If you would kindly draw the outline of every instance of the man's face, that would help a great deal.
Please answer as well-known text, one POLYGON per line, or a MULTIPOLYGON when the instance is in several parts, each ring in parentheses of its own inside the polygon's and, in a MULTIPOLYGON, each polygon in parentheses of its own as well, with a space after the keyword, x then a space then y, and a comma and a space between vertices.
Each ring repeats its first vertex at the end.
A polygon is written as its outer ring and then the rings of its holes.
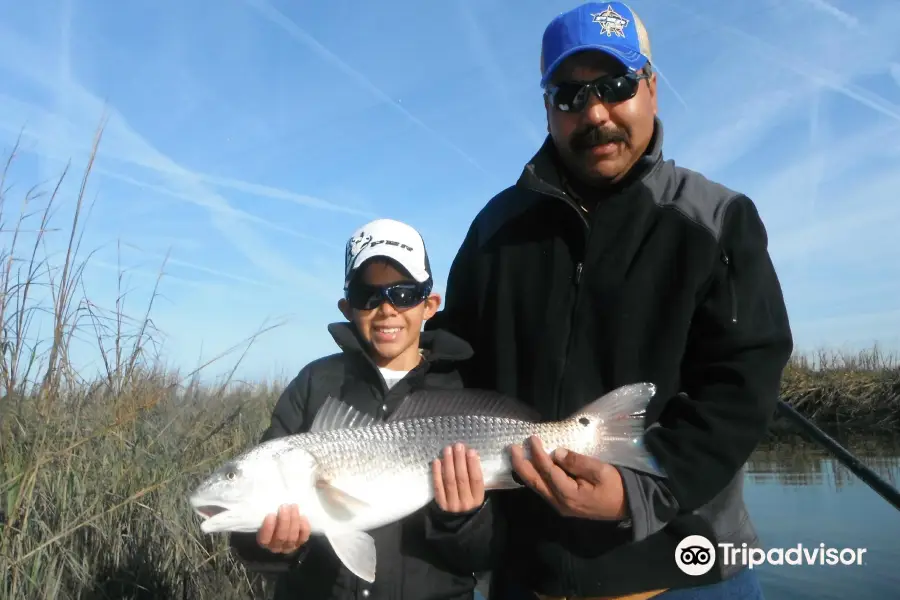
MULTIPOLYGON (((656 91, 656 77, 654 73, 650 78, 638 81, 636 96, 628 100, 609 104, 605 103, 594 93, 588 94, 587 102, 580 110, 562 111, 545 98, 549 132, 563 161, 576 177, 587 183, 615 182, 621 179, 645 152, 654 131, 654 118, 657 112, 656 91)), ((587 83, 607 75, 621 75, 626 73, 625 67, 612 57, 601 52, 585 51, 571 56, 556 70, 551 83, 555 85, 587 83)))

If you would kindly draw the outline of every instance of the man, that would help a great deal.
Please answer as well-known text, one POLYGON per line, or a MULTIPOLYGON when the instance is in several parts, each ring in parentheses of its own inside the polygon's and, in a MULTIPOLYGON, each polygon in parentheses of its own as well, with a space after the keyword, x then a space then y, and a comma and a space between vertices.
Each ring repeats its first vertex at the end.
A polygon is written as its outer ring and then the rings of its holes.
POLYGON ((443 310, 428 325, 449 329, 472 344, 475 356, 462 368, 467 386, 492 388, 530 403, 549 419, 565 416, 617 386, 647 380, 659 389, 647 412, 646 444, 669 476, 662 480, 570 453, 550 458, 532 439, 533 461, 525 461, 520 447, 513 450, 514 467, 529 489, 498 494, 492 510, 506 547, 494 573, 492 598, 763 598, 753 572, 718 558, 705 575, 687 575, 675 561, 677 545, 688 535, 701 535, 713 543, 758 544, 742 498, 743 465, 766 432, 776 404, 781 374, 792 352, 792 337, 780 285, 768 253, 766 231, 751 199, 662 158, 663 129, 657 114, 657 79, 652 67, 649 37, 638 16, 621 2, 585 3, 551 21, 543 36, 541 67, 549 136, 515 184, 491 199, 474 220, 450 269, 443 310))

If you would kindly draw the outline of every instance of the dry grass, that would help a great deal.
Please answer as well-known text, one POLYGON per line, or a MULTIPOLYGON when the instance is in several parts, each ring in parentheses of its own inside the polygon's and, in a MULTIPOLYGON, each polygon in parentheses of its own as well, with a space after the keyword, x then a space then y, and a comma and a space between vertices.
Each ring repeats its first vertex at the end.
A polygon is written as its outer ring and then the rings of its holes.
MULTIPOLYGON (((68 203, 72 218, 63 229, 64 252, 53 252, 51 219, 63 207, 58 195, 68 172, 46 190, 36 188, 26 191, 16 214, 7 177, 17 153, 14 148, 0 178, 0 384, 3 391, 0 409, 0 598, 117 598, 168 598, 215 599, 263 597, 261 581, 254 580, 229 556, 222 537, 202 535, 184 500, 189 487, 213 465, 257 440, 282 384, 237 385, 227 379, 216 385, 199 385, 199 370, 182 374, 163 367, 159 355, 161 337, 150 317, 157 289, 131 314, 129 297, 120 271, 115 306, 101 307, 88 299, 82 276, 91 255, 80 250, 85 214, 84 192, 99 139, 99 133, 74 203, 68 203), (74 341, 89 342, 103 368, 98 376, 84 380, 70 362, 70 350, 74 341)), ((235 348, 250 346, 255 336, 235 348)))
POLYGON ((823 351, 814 357, 794 357, 785 372, 782 385, 782 398, 799 412, 822 426, 847 426, 883 430, 900 430, 900 365, 894 356, 884 354, 877 348, 852 355, 823 351))
MULTIPOLYGON (((0 181, 0 381, 4 391, 0 408, 0 598, 118 598, 164 598, 217 599, 263 597, 262 586, 229 556, 222 537, 202 535, 185 502, 187 489, 214 464, 254 443, 268 420, 269 413, 283 382, 250 386, 224 381, 216 385, 199 385, 196 371, 182 374, 163 367, 160 359, 161 337, 150 317, 156 291, 135 311, 126 310, 127 293, 122 290, 114 306, 100 307, 89 300, 81 275, 90 257, 80 250, 85 213, 84 191, 94 157, 87 163, 71 220, 62 231, 66 242, 63 254, 51 253, 47 241, 65 172, 48 191, 28 190, 16 215, 6 179, 14 151, 0 181), (83 379, 69 361, 72 341, 89 339, 105 366, 98 377, 83 379)), ((785 377, 785 391, 801 410, 826 420, 896 423, 899 370, 867 355, 852 363, 829 363, 815 370, 809 361, 795 361, 785 377)))

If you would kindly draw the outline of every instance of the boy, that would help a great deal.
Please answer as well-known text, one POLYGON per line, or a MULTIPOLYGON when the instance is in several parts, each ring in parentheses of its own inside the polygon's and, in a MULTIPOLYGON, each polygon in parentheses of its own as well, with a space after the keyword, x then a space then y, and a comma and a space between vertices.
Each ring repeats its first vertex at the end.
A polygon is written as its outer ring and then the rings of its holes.
MULTIPOLYGON (((407 394, 419 388, 462 388, 456 365, 473 354, 469 344, 445 331, 422 332, 422 324, 437 312, 441 298, 432 292, 433 280, 424 241, 415 229, 397 221, 381 218, 358 229, 346 244, 344 294, 337 306, 348 322, 330 324, 329 330, 342 352, 318 359, 304 367, 279 398, 262 441, 306 431, 328 394, 338 396, 359 410, 383 418, 389 415, 407 394)), ((280 572, 274 597, 310 600, 374 599, 473 599, 477 571, 489 570, 490 527, 478 458, 460 446, 449 449, 433 466, 435 502, 407 518, 370 532, 375 540, 378 559, 376 581, 371 585, 353 575, 341 564, 324 538, 311 536, 300 506, 283 507, 267 518, 257 535, 231 534, 231 545, 251 570, 280 572)))

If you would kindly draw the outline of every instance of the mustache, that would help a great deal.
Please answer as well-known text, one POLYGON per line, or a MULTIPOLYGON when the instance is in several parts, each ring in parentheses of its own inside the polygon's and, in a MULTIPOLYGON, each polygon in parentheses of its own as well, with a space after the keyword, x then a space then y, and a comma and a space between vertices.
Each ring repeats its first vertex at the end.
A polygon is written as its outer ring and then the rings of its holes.
POLYGON ((586 150, 596 146, 612 143, 625 143, 629 140, 626 132, 615 129, 609 129, 601 127, 592 127, 574 134, 571 139, 571 147, 575 150, 586 150))

